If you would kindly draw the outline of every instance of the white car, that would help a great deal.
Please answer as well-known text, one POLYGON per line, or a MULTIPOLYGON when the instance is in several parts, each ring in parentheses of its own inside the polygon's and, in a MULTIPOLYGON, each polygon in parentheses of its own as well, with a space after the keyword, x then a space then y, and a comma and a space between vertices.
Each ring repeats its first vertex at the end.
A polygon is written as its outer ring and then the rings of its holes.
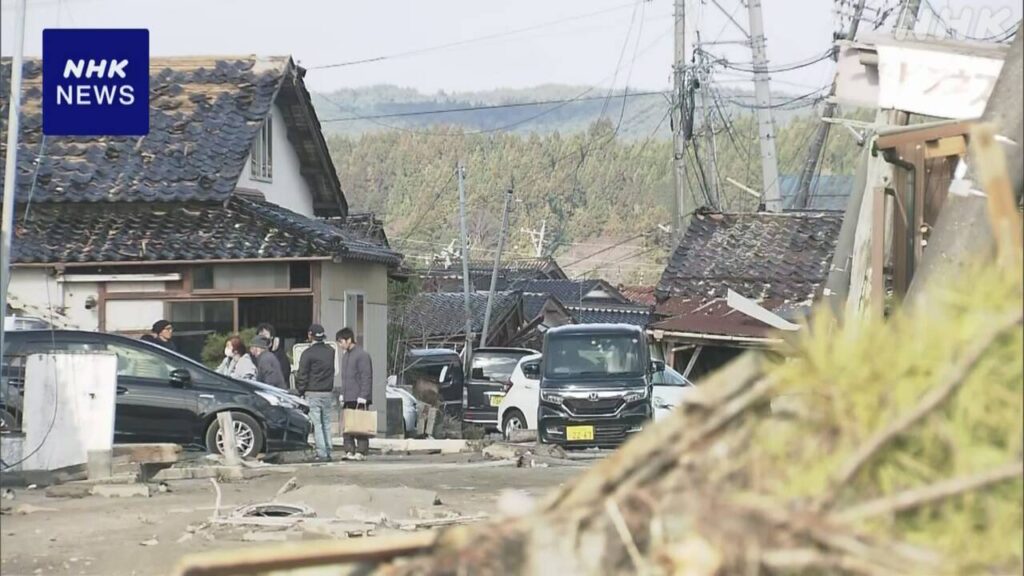
MULTIPOLYGON (((507 441, 514 430, 536 430, 540 383, 540 366, 542 355, 537 354, 521 358, 512 375, 508 388, 498 410, 498 420, 501 432, 507 441)), ((693 387, 692 383, 675 370, 662 364, 652 378, 653 387, 652 400, 655 422, 663 419, 675 408, 681 404, 682 399, 693 387)))

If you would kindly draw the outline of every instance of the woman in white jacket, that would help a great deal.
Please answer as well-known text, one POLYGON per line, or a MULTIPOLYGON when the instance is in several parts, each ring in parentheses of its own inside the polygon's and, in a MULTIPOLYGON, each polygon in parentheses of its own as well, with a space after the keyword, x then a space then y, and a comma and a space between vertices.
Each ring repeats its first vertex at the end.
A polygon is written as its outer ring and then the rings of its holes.
POLYGON ((219 366, 216 371, 221 374, 227 375, 233 378, 245 380, 255 380, 257 372, 256 367, 245 346, 240 337, 236 335, 229 338, 226 343, 224 352, 225 358, 219 366))

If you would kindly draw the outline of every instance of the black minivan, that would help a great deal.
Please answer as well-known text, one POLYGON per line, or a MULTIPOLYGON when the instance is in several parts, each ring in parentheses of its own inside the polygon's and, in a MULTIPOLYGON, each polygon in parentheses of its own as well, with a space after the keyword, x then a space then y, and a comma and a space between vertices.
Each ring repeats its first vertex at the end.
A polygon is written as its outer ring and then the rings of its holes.
POLYGON ((639 327, 622 324, 590 324, 555 327, 545 333, 538 413, 539 441, 570 447, 613 447, 622 443, 630 435, 640 431, 652 417, 652 377, 660 367, 651 361, 645 332, 639 327))
POLYGON ((306 402, 279 389, 261 383, 237 380, 217 373, 190 359, 152 344, 112 334, 61 330, 29 330, 6 333, 1 378, 7 386, 2 409, 17 420, 20 412, 27 356, 34 354, 68 351, 107 351, 117 354, 117 385, 114 430, 114 442, 119 443, 166 442, 204 448, 214 453, 221 452, 222 438, 216 413, 231 410, 239 449, 243 457, 265 452, 307 448, 311 425, 306 402))

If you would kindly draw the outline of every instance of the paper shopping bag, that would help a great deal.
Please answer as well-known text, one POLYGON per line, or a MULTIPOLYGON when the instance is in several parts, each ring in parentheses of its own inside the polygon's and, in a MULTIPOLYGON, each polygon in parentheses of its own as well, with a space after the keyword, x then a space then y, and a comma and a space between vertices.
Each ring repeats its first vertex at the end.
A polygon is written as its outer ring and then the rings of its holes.
POLYGON ((343 434, 357 436, 375 436, 377 431, 377 415, 375 411, 369 410, 345 409, 342 412, 342 422, 343 434))

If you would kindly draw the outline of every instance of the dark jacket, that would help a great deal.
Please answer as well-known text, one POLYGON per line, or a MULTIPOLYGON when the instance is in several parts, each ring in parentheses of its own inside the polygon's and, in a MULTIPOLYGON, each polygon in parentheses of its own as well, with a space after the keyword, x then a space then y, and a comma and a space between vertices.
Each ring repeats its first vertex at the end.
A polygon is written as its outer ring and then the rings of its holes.
POLYGON ((260 382, 287 390, 289 386, 283 375, 279 361, 270 351, 265 351, 256 358, 256 365, 257 373, 256 380, 260 382))
POLYGON ((358 344, 343 355, 341 365, 342 395, 345 402, 355 402, 359 398, 365 398, 368 404, 372 402, 372 361, 370 355, 358 344))
POLYGON ((271 340, 271 346, 270 350, 278 360, 284 380, 287 384, 291 368, 290 364, 284 344, 283 340, 277 337, 273 337, 271 340))
POLYGON ((298 369, 295 375, 296 388, 301 395, 307 392, 333 392, 334 382, 335 353, 334 349, 322 342, 316 342, 304 351, 300 358, 298 369))
POLYGON ((177 348, 173 341, 174 340, 165 341, 151 334, 146 334, 141 337, 141 341, 142 340, 155 345, 160 346, 171 351, 178 352, 177 348))

